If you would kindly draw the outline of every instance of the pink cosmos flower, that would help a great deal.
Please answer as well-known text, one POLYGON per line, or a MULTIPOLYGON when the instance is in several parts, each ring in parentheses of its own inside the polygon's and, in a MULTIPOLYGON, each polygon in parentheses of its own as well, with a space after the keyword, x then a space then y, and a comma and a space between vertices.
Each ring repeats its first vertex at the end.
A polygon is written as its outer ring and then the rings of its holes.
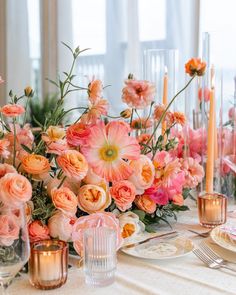
POLYGON ((57 157, 57 162, 58 164, 62 169, 65 175, 78 181, 82 180, 86 175, 88 170, 88 164, 84 156, 79 152, 75 150, 67 150, 57 157))
POLYGON ((30 183, 27 178, 23 176, 16 173, 8 173, 0 179, 0 189, 1 193, 0 195, 0 199, 3 203, 4 204, 10 206, 8 207, 13 207, 21 205, 24 202, 29 201, 32 195, 32 187, 30 183))
POLYGON ((125 160, 137 159, 140 154, 140 148, 138 143, 136 139, 129 136, 126 128, 120 124, 114 121, 111 125, 110 123, 108 130, 105 126, 101 121, 98 125, 91 127, 91 133, 87 141, 86 145, 81 147, 82 152, 85 156, 89 164, 95 173, 108 181, 117 181, 121 180, 126 179, 132 174, 132 169, 129 165, 125 160))
POLYGON ((1 178, 7 174, 8 173, 17 173, 16 168, 15 170, 14 166, 4 163, 2 164, 0 164, 0 178, 1 178))
POLYGON ((161 205, 165 205, 169 202, 169 198, 167 192, 163 187, 159 186, 160 187, 155 187, 153 186, 146 190, 145 190, 144 194, 149 196, 156 204, 161 205))
POLYGON ((152 101, 154 101, 155 93, 155 88, 154 84, 144 80, 141 81, 137 80, 129 79, 125 81, 125 86, 122 91, 123 95, 122 94, 122 99, 129 107, 139 109, 143 109, 151 104, 152 101))
POLYGON ((133 200, 134 202, 136 191, 135 187, 131 182, 124 180, 122 181, 120 181, 113 184, 110 190, 110 193, 112 197, 115 201, 116 206, 123 212, 130 208, 132 205, 133 200))
POLYGON ((8 158, 10 154, 9 150, 8 152, 8 148, 10 144, 10 143, 7 139, 4 139, 0 140, 0 156, 4 158, 8 158))
POLYGON ((6 116, 7 117, 16 117, 24 113, 25 111, 24 107, 20 105, 14 104, 10 104, 3 106, 1 109, 2 114, 6 116))
POLYGON ((194 188, 195 187, 201 182, 204 176, 204 170, 202 166, 194 159, 190 157, 187 158, 182 160, 182 169, 185 173, 185 182, 184 187, 194 188))
POLYGON ((105 227, 109 228, 113 230, 117 233, 117 239, 116 243, 117 247, 118 250, 123 241, 119 225, 119 221, 115 216, 114 214, 106 212, 98 212, 100 213, 96 213, 78 218, 73 227, 72 236, 72 241, 74 241, 74 247, 76 251, 78 254, 83 256, 82 250, 83 248, 83 234, 84 230, 90 228, 105 227))
POLYGON ((42 240, 49 239, 50 239, 49 231, 48 227, 39 220, 36 220, 29 224, 28 228, 30 240, 31 243, 42 240))
POLYGON ((15 215, 11 214, 12 215, 0 215, 0 242, 1 246, 9 246, 13 244, 14 240, 15 240, 19 238, 19 234, 20 228, 18 224, 18 221, 15 215))
POLYGON ((100 99, 89 106, 89 109, 87 113, 82 116, 81 121, 82 122, 88 124, 96 124, 99 119, 100 119, 102 115, 107 115, 108 108, 109 106, 108 101, 104 99, 100 99))
POLYGON ((67 216, 69 215, 62 214, 64 213, 58 209, 49 219, 48 221, 48 225, 50 236, 53 238, 57 238, 66 242, 71 240, 71 236, 73 227, 73 222, 76 221, 67 216))
POLYGON ((66 131, 66 139, 69 145, 73 146, 74 147, 85 144, 87 139, 90 134, 90 129, 88 125, 81 123, 77 123, 69 126, 66 131))

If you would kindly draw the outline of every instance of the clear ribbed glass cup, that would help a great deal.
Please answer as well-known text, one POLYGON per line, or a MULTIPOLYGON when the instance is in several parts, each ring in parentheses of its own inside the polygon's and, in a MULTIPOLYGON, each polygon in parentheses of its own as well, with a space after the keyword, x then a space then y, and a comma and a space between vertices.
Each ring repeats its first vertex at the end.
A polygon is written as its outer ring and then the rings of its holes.
POLYGON ((102 227, 97 228, 91 228, 84 231, 84 264, 85 280, 88 285, 100 287, 112 284, 115 279, 115 273, 117 261, 116 254, 116 232, 108 228, 102 227))

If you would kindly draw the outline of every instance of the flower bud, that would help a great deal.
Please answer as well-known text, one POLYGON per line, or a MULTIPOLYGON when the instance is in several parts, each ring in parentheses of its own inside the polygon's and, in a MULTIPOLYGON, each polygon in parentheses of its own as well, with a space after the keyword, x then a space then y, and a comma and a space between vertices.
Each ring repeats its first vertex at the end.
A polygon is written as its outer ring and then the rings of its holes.
POLYGON ((29 86, 27 86, 24 90, 25 96, 28 97, 33 97, 34 91, 33 93, 33 89, 29 86))
POLYGON ((121 117, 126 119, 130 118, 132 113, 131 109, 125 109, 127 110, 123 110, 120 114, 121 117))

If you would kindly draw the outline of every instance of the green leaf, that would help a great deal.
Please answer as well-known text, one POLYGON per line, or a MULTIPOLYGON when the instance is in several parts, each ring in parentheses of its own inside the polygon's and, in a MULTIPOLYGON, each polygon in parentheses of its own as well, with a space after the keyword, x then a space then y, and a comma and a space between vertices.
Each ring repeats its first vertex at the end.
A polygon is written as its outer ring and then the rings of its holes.
POLYGON ((74 56, 74 53, 71 47, 65 43, 64 42, 60 42, 69 49, 73 56, 74 56))
POLYGON ((28 153, 32 154, 34 152, 32 150, 25 145, 23 144, 21 144, 22 148, 28 153))
POLYGON ((48 78, 46 78, 47 82, 48 80, 49 82, 57 87, 59 87, 59 85, 54 81, 48 78))
POLYGON ((144 211, 136 209, 134 210, 132 210, 132 212, 138 215, 140 220, 143 221, 145 217, 145 215, 146 215, 144 211))

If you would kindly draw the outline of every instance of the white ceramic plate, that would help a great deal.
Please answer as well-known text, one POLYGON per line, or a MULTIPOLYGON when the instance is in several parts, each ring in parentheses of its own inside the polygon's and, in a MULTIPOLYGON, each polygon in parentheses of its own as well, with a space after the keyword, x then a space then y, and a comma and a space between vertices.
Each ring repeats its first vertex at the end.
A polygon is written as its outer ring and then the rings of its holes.
POLYGON ((176 238, 168 239, 165 238, 161 239, 155 239, 143 244, 136 246, 132 248, 121 248, 122 252, 135 257, 147 259, 161 260, 168 259, 172 259, 174 258, 181 257, 190 253, 194 248, 192 241, 184 237, 174 237, 176 238))
POLYGON ((236 240, 230 238, 230 236, 223 231, 221 229, 222 226, 218 226, 212 230, 210 235, 212 239, 215 243, 223 248, 231 251, 236 253, 236 240))

